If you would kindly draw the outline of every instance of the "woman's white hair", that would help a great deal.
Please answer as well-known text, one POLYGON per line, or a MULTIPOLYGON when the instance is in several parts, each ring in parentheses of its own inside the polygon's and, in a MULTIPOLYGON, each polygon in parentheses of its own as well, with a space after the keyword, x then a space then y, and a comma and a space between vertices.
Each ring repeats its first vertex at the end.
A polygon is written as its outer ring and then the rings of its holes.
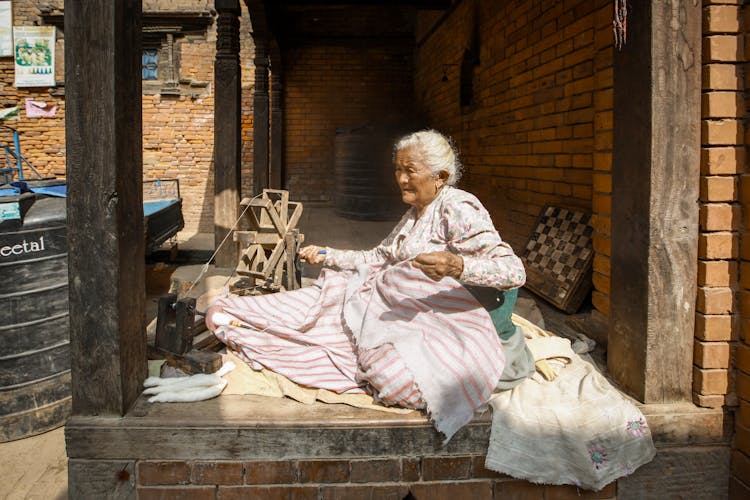
POLYGON ((413 148, 417 148, 421 156, 423 161, 433 174, 437 174, 442 171, 446 171, 450 175, 445 183, 452 186, 457 183, 461 176, 461 165, 458 158, 458 154, 451 140, 435 130, 431 129, 412 133, 403 137, 396 142, 394 146, 394 161, 398 152, 405 149, 413 148))

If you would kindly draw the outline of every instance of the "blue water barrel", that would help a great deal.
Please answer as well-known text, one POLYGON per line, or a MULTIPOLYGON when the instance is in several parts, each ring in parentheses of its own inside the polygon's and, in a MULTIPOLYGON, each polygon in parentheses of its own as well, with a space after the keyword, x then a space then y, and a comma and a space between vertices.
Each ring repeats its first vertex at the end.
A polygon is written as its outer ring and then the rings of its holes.
POLYGON ((65 199, 31 194, 30 206, 23 206, 21 220, 7 220, 0 223, 0 443, 38 434, 63 425, 71 410, 71 389, 68 314, 67 235, 65 199))

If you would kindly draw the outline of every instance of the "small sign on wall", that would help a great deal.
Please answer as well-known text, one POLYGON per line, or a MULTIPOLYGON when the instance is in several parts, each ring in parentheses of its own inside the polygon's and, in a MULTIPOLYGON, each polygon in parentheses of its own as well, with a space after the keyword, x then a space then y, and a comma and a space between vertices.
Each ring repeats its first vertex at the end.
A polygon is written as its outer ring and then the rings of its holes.
POLYGON ((6 57, 13 56, 12 7, 12 2, 8 0, 4 1, 0 1, 0 57, 6 57))
POLYGON ((46 87, 55 86, 55 73, 54 69, 56 28, 52 26, 14 26, 13 30, 15 69, 15 87, 46 87))

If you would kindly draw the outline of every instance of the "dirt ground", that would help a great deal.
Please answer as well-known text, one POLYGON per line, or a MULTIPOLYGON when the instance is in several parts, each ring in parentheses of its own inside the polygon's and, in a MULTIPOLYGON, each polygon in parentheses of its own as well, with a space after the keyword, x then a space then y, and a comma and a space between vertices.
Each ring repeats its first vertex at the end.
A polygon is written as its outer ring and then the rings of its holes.
POLYGON ((64 428, 60 428, 32 437, 6 443, 0 443, 0 471, 2 471, 2 481, 0 481, 0 498, 10 500, 24 499, 59 500, 67 498, 67 459, 65 451, 64 428))

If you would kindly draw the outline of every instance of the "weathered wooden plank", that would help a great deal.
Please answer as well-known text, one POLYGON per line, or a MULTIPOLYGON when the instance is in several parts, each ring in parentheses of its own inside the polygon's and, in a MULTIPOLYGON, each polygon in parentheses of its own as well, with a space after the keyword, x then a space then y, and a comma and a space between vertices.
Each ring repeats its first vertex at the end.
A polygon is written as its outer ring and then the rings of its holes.
MULTIPOLYGON (((269 185, 273 188, 281 188, 285 186, 285 182, 282 170, 283 160, 283 110, 272 105, 271 109, 270 128, 270 145, 271 143, 269 174, 269 185)), ((281 84, 276 83, 277 79, 274 74, 271 79, 272 83, 272 103, 281 98, 281 84)))
POLYGON ((156 352, 165 357, 167 365, 177 368, 188 374, 209 374, 214 373, 220 369, 222 365, 222 358, 220 353, 196 350, 192 350, 184 354, 180 354, 156 348, 156 352))
POLYGON ((241 276, 245 276, 260 279, 265 279, 266 277, 265 273, 257 271, 252 271, 236 270, 237 274, 241 276))
MULTIPOLYGON (((308 405, 299 403, 289 398, 273 398, 261 396, 225 394, 213 399, 186 404, 162 403, 154 404, 148 402, 146 397, 140 397, 125 418, 113 419, 81 416, 76 418, 76 422, 97 427, 114 425, 118 426, 169 427, 180 423, 190 426, 212 427, 229 424, 239 426, 291 427, 295 426, 306 427, 341 427, 388 426, 392 425, 409 426, 430 425, 428 419, 418 411, 401 414, 355 408, 347 405, 318 403, 308 405)), ((477 417, 478 421, 489 422, 491 417, 488 412, 477 417)))
POLYGON ((303 210, 303 204, 299 202, 289 202, 289 207, 292 211, 292 212, 287 223, 287 227, 291 229, 295 228, 301 217, 303 210))
POLYGON ((274 231, 272 232, 246 231, 235 231, 235 241, 241 242, 244 245, 256 244, 265 245, 271 245, 271 248, 276 245, 280 237, 278 232, 274 231))
POLYGON ((256 33, 254 29, 253 38, 255 46, 255 55, 254 59, 255 69, 255 84, 253 100, 253 133, 254 143, 253 160, 254 192, 259 193, 264 189, 269 188, 269 174, 268 170, 269 164, 269 100, 268 41, 266 36, 263 32, 256 33))
MULTIPOLYGON (((215 2, 215 7, 218 13, 217 26, 216 57, 214 69, 215 98, 214 119, 214 175, 215 197, 214 208, 215 244, 217 248, 234 225, 238 215, 238 204, 241 197, 241 112, 242 108, 239 51, 239 22, 240 6, 238 0, 224 0, 215 2)), ((239 257, 239 245, 229 239, 216 255, 216 263, 218 267, 234 268, 239 257)))
POLYGON ((608 370, 619 383, 643 402, 666 402, 690 400, 691 392, 697 249, 700 147, 701 38, 701 4, 683 0, 669 3, 655 1, 638 2, 637 22, 632 23, 627 42, 614 58, 614 127, 611 266, 612 273, 608 370))
POLYGON ((67 207, 69 262, 69 292, 73 413, 80 415, 122 415, 139 394, 146 374, 145 287, 142 193, 141 78, 141 0, 117 0, 110 2, 92 2, 85 0, 65 0, 66 161, 68 190, 67 207))
POLYGON ((196 299, 188 297, 178 300, 176 294, 167 294, 159 298, 155 342, 157 348, 180 354, 186 353, 192 348, 193 330, 195 323, 195 309, 196 299))
MULTIPOLYGON (((372 455, 375 451, 393 455, 412 455, 442 453, 485 453, 492 416, 490 412, 478 414, 465 430, 455 436, 447 448, 442 445, 442 439, 424 415, 419 412, 396 414, 332 404, 317 403, 304 405, 289 399, 242 395, 224 395, 210 400, 186 404, 150 404, 142 396, 125 418, 73 417, 66 427, 67 448, 70 458, 98 458, 185 459, 194 458, 233 459, 372 455)), ((726 421, 722 409, 704 409, 681 403, 641 406, 658 446, 727 445, 732 424, 726 421)))
POLYGON ((726 498, 729 490, 730 462, 730 447, 696 446, 697 447, 674 448, 659 450, 654 460, 640 468, 631 475, 617 481, 617 500, 639 500, 646 499, 679 498, 685 496, 688 491, 691 498, 717 499, 726 498))
POLYGON ((270 127, 270 143, 271 147, 270 156, 270 162, 269 187, 276 189, 281 189, 284 185, 284 181, 282 173, 283 155, 283 89, 281 51, 279 46, 276 40, 272 38, 270 46, 269 55, 272 70, 270 82, 271 108, 270 127))
POLYGON ((68 498, 86 500, 114 499, 121 500, 136 498, 134 461, 119 461, 87 460, 69 459, 68 464, 68 498))
POLYGON ((473 423, 466 426, 447 445, 443 445, 444 438, 424 419, 417 425, 383 426, 349 425, 329 426, 322 422, 307 426, 283 426, 272 423, 249 425, 217 422, 210 426, 180 421, 168 427, 162 419, 156 426, 133 426, 110 418, 114 426, 90 426, 72 420, 66 428, 66 445, 70 458, 114 458, 137 457, 141 459, 237 459, 279 459, 301 457, 344 457, 386 455, 405 455, 464 453, 478 454, 485 453, 490 431, 489 422, 473 423))
POLYGON ((276 271, 276 267, 281 257, 284 252, 285 245, 283 239, 279 239, 276 244, 274 248, 265 265, 265 268, 263 274, 263 278, 268 278, 276 271))
POLYGON ((216 337, 214 333, 209 330, 207 330, 195 336, 193 342, 193 347, 198 350, 212 350, 222 342, 216 337))
POLYGON ((280 231, 286 229, 287 225, 287 218, 289 198, 289 193, 287 190, 273 189, 266 189, 263 194, 272 200, 274 209, 278 215, 280 223, 280 231))
POLYGON ((646 418, 655 444, 659 446, 663 445, 686 444, 729 444, 734 431, 734 419, 731 413, 726 412, 721 408, 701 408, 696 406, 691 402, 682 403, 641 405, 640 409, 646 418))
POLYGON ((69 439, 67 446, 69 456, 122 457, 137 457, 141 459, 177 459, 228 460, 282 459, 308 457, 348 457, 390 455, 412 456, 442 454, 485 454, 490 430, 489 425, 470 425, 461 429, 462 439, 455 436, 447 446, 442 445, 444 438, 432 428, 349 428, 337 429, 315 428, 264 429, 215 427, 211 428, 184 427, 176 429, 163 429, 117 428, 91 429, 65 428, 69 439))
POLYGON ((297 276, 296 268, 297 270, 296 261, 298 249, 296 231, 285 234, 285 252, 286 260, 284 264, 286 271, 286 278, 284 285, 287 291, 295 290, 300 288, 301 284, 297 276))

